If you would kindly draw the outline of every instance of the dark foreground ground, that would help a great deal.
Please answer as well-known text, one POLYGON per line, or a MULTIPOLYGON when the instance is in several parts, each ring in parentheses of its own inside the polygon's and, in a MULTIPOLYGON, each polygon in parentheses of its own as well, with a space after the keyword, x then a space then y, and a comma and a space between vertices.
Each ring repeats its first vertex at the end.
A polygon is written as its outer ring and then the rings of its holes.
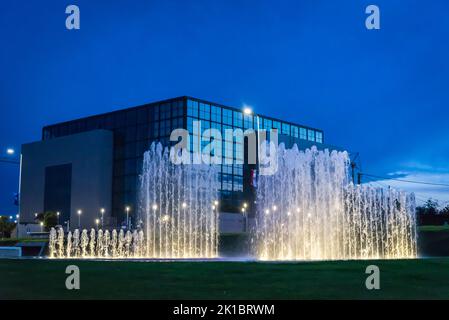
POLYGON ((331 262, 296 263, 197 262, 135 262, 111 261, 0 260, 0 299, 394 299, 449 299, 449 258, 431 258, 418 260, 345 261, 331 262), (365 268, 372 263, 380 268, 381 289, 368 291, 365 287, 365 268), (68 291, 65 286, 66 275, 65 269, 70 263, 80 267, 81 289, 68 291))

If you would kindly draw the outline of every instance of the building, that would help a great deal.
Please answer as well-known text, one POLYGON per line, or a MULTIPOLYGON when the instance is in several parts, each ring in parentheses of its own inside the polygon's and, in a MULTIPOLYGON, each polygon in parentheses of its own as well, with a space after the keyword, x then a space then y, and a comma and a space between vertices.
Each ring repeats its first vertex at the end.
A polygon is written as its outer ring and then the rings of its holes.
MULTIPOLYGON (((202 129, 215 128, 221 131, 228 129, 278 129, 280 140, 288 145, 295 143, 302 149, 315 145, 324 147, 324 135, 322 130, 243 111, 239 109, 185 96, 108 113, 65 122, 47 126, 43 128, 41 141, 22 145, 20 197, 20 223, 31 223, 36 212, 60 211, 60 223, 70 221, 71 226, 91 227, 100 215, 100 208, 104 209, 104 224, 115 227, 124 221, 125 208, 129 206, 132 216, 137 207, 138 201, 139 175, 142 167, 143 155, 153 141, 159 141, 164 145, 170 145, 170 133, 177 128, 185 128, 191 132, 193 121, 200 120, 202 129)), ((229 165, 223 163, 220 167, 221 199, 222 218, 229 221, 230 226, 237 221, 225 213, 238 212, 243 202, 252 199, 253 191, 250 183, 253 166, 239 164, 229 165)), ((234 159, 243 158, 243 154, 236 152, 236 144, 245 142, 233 141, 234 159)))

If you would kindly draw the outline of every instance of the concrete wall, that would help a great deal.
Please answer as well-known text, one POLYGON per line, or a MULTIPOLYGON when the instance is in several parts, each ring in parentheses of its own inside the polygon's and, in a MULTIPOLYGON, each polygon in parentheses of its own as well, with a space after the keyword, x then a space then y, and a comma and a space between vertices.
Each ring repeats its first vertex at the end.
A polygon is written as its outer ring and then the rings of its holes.
POLYGON ((110 215, 112 202, 111 198, 112 190, 113 148, 113 132, 105 130, 94 130, 88 132, 42 141, 22 145, 21 164, 20 201, 20 223, 34 223, 34 213, 43 211, 44 205, 45 167, 72 163, 71 200, 71 208, 70 223, 71 229, 78 227, 78 220, 77 209, 82 210, 81 221, 81 228, 87 228, 95 226, 95 219, 99 217, 100 208, 106 208, 105 221, 110 215))
POLYGON ((232 234, 243 233, 245 228, 245 219, 243 215, 238 213, 232 213, 220 212, 219 217, 219 230, 220 234, 232 234))

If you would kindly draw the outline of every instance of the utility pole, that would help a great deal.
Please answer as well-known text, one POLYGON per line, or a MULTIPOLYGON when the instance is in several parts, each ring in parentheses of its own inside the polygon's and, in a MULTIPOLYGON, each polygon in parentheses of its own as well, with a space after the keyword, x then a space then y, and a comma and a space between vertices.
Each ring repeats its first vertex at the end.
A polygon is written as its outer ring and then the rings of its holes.
POLYGON ((358 180, 357 182, 360 186, 362 178, 362 173, 359 172, 357 175, 358 179, 356 180, 358 180))

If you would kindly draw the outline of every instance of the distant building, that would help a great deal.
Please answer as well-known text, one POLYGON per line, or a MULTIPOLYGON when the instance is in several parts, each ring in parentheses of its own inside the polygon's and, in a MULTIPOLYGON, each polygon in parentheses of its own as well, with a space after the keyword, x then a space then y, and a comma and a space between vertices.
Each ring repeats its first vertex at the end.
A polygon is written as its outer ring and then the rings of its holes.
MULTIPOLYGON (((43 128, 42 141, 24 144, 22 150, 20 193, 20 223, 33 223, 35 213, 49 211, 60 211, 60 224, 69 221, 71 227, 92 227, 99 216, 101 207, 105 209, 104 219, 106 225, 116 227, 124 221, 125 207, 130 206, 131 216, 136 213, 138 204, 139 174, 142 169, 143 154, 155 140, 166 146, 175 144, 169 138, 172 130, 183 127, 191 132, 194 121, 201 121, 201 129, 215 128, 221 131, 228 129, 277 129, 280 135, 279 140, 289 146, 296 142, 301 150, 314 145, 324 149, 324 135, 322 130, 277 119, 190 97, 180 97, 131 108, 88 117, 47 126, 43 128)), ((254 193, 252 182, 255 166, 246 164, 219 165, 220 175, 220 207, 223 219, 233 229, 241 227, 241 216, 224 214, 238 212, 244 201, 252 205, 254 193)), ((233 141, 233 159, 241 159, 246 155, 235 152, 238 141, 233 141)))

